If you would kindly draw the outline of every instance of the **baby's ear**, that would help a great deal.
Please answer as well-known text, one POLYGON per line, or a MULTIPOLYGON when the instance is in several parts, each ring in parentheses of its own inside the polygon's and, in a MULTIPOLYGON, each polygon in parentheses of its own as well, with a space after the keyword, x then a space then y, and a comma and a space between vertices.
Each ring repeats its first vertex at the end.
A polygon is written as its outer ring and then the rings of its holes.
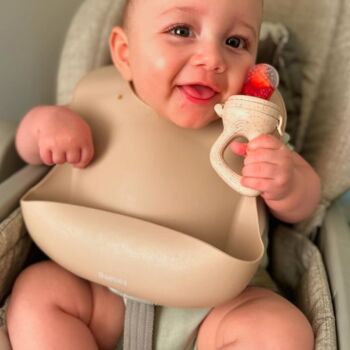
POLYGON ((131 70, 129 62, 129 48, 127 36, 124 30, 120 27, 114 27, 110 35, 109 40, 109 44, 112 60, 114 64, 117 68, 125 80, 130 81, 132 80, 131 70))

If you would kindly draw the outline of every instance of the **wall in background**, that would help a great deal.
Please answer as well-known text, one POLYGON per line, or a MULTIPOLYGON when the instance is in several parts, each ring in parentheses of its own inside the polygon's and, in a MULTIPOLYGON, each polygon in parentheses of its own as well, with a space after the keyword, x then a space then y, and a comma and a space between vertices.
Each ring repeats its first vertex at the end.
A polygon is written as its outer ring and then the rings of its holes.
POLYGON ((56 76, 59 57, 65 35, 72 17, 83 0, 10 0, 0 0, 0 119, 8 119, 19 120, 27 110, 35 105, 42 104, 54 103, 56 76))

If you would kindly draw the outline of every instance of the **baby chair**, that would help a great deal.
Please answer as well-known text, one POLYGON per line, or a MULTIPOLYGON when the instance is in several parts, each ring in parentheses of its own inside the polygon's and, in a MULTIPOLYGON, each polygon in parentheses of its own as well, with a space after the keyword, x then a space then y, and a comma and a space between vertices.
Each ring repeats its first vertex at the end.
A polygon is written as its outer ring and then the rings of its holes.
MULTIPOLYGON (((314 167, 323 180, 322 200, 315 214, 307 221, 293 227, 281 224, 276 225, 271 235, 269 269, 280 289, 303 310, 312 324, 316 338, 316 349, 337 349, 337 339, 335 329, 335 320, 327 277, 322 258, 316 245, 319 232, 321 236, 321 246, 325 254, 327 266, 333 274, 336 267, 330 258, 335 251, 328 247, 336 237, 348 231, 347 225, 340 226, 339 222, 344 219, 334 203, 338 197, 350 187, 350 179, 347 175, 350 166, 347 162, 347 152, 350 148, 348 133, 350 125, 346 120, 350 107, 347 100, 350 87, 348 73, 350 73, 347 18, 350 13, 350 4, 341 0, 330 2, 325 0, 304 2, 267 0, 265 4, 265 21, 284 23, 295 34, 300 52, 302 68, 301 109, 299 119, 297 112, 295 119, 291 118, 292 109, 289 116, 293 145, 314 167), (333 222, 336 214, 339 219, 336 226, 333 222)), ((88 72, 98 67, 110 64, 107 46, 107 37, 111 27, 120 20, 121 2, 108 0, 86 0, 81 7, 71 25, 62 55, 58 81, 57 102, 62 103, 69 102, 72 91, 78 80, 88 72)), ((46 173, 46 167, 26 166, 4 181, 0 188, 0 213, 2 222, 0 227, 1 277, 0 300, 4 300, 29 251, 31 243, 24 226, 18 201, 22 194, 46 173)), ((346 349, 350 346, 346 330, 349 323, 348 312, 341 309, 346 306, 342 279, 330 276, 331 289, 335 298, 335 308, 337 319, 338 343, 339 349, 346 349)), ((272 35, 272 39, 279 38, 274 58, 278 56, 276 52, 284 47, 285 36, 281 34, 283 26, 272 35)), ((0 335, 0 349, 10 349, 4 326, 0 335)), ((294 106, 298 106, 298 96, 294 94, 294 106)), ((287 87, 294 89, 291 82, 287 87)), ((283 61, 274 63, 281 66, 283 61)))

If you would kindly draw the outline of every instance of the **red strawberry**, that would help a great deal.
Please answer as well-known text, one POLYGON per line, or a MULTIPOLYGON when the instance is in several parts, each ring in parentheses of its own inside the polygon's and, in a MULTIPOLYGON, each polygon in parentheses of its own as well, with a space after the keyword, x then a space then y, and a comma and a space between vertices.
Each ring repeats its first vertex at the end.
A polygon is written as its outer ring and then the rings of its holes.
POLYGON ((265 99, 269 99, 272 95, 278 85, 279 79, 278 73, 276 69, 270 65, 263 63, 256 65, 249 71, 245 82, 242 89, 242 94, 246 95, 253 96, 265 99))

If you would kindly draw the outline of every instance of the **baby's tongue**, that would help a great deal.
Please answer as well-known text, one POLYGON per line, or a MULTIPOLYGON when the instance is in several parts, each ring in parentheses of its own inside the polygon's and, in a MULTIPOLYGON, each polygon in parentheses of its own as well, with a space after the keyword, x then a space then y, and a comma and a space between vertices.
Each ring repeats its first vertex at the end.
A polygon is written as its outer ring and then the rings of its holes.
POLYGON ((195 98, 202 99, 209 99, 215 95, 215 91, 209 87, 201 85, 183 85, 182 87, 185 92, 189 95, 195 98))

